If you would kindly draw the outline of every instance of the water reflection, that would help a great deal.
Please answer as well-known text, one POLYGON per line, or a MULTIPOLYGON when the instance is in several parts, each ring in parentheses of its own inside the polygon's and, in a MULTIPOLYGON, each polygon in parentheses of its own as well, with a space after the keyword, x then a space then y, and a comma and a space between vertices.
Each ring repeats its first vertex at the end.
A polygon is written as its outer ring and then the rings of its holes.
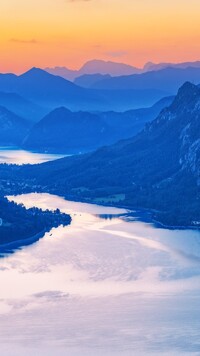
POLYGON ((128 214, 126 213, 124 214, 101 214, 97 215, 100 219, 109 220, 117 219, 120 218, 124 218, 128 216, 128 214))

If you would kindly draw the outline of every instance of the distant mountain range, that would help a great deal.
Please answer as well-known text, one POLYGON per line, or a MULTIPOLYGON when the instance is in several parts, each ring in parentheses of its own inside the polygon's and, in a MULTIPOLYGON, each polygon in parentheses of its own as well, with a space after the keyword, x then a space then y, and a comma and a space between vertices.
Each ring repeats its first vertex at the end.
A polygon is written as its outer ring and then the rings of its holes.
POLYGON ((166 106, 170 105, 174 97, 168 97, 161 100, 150 108, 131 110, 123 113, 111 112, 98 112, 94 113, 86 112, 72 112, 64 107, 59 108, 54 110, 33 126, 23 142, 23 148, 43 152, 77 153, 90 151, 102 146, 114 143, 123 138, 127 138, 132 136, 138 132, 144 127, 145 123, 151 120, 166 106))
POLYGON ((94 152, 43 164, 42 166, 22 167, 21 172, 22 176, 32 180, 41 190, 44 185, 46 190, 75 199, 85 199, 89 201, 107 203, 112 202, 114 196, 119 205, 125 205, 131 207, 139 207, 156 209, 154 216, 166 224, 175 225, 196 225, 200 218, 199 200, 200 196, 200 88, 188 82, 179 89, 177 95, 170 106, 162 111, 155 120, 147 124, 144 130, 133 138, 121 141, 112 146, 102 148, 94 152))
MULTIPOLYGON (((49 74, 45 71, 38 68, 32 68, 31 70, 19 76, 12 74, 0 74, 0 91, 8 93, 14 93, 33 103, 38 107, 46 114, 53 109, 60 106, 65 106, 74 111, 81 110, 87 111, 96 110, 111 110, 124 111, 132 108, 151 105, 163 97, 172 94, 162 88, 158 89, 151 88, 151 89, 130 90, 126 89, 110 90, 104 90, 88 89, 82 88, 63 78, 49 74)), ((38 118, 38 112, 34 115, 38 118)))
POLYGON ((200 66, 200 61, 195 61, 193 62, 172 63, 168 62, 160 63, 156 64, 152 62, 148 62, 144 65, 143 70, 143 72, 155 70, 157 71, 158 70, 171 67, 176 68, 182 68, 182 69, 190 67, 199 68, 200 66))
POLYGON ((141 74, 137 74, 133 75, 109 78, 98 81, 91 86, 92 89, 109 90, 117 90, 121 89, 132 90, 148 90, 153 89, 160 90, 164 88, 167 91, 171 93, 175 93, 182 84, 186 81, 190 81, 196 84, 200 84, 200 68, 191 67, 183 68, 176 68, 171 67, 163 69, 156 71, 152 71, 141 74))
MULTIPOLYGON (((120 113, 112 111, 108 112, 97 112, 93 113, 80 111, 76 112, 72 112, 64 107, 58 108, 49 113, 36 123, 30 120, 27 120, 4 107, 0 105, 0 146, 14 145, 28 149, 43 152, 62 152, 75 153, 84 152, 95 149, 104 145, 113 143, 120 139, 129 137, 136 133, 144 127, 145 122, 149 121, 155 117, 163 107, 171 103, 173 97, 166 97, 161 100, 151 107, 142 109, 138 109, 120 113)), ((32 103, 15 94, 0 93, 0 101, 7 104, 7 106, 15 108, 17 112, 22 112, 28 116, 29 110, 36 107, 32 103)))
POLYGON ((80 71, 81 74, 93 74, 98 73, 104 75, 109 74, 112 76, 128 75, 135 74, 140 72, 140 69, 127 64, 114 62, 110 61, 96 60, 91 60, 84 64, 80 71))
POLYGON ((87 62, 78 70, 71 70, 65 67, 45 68, 45 70, 51 74, 61 76, 66 79, 69 80, 73 81, 78 77, 87 74, 100 74, 104 75, 108 74, 112 76, 129 75, 133 74, 140 73, 141 69, 122 63, 118 63, 109 61, 97 60, 92 60, 87 62))
POLYGON ((87 91, 60 77, 56 77, 38 68, 33 68, 25 73, 19 76, 12 74, 0 74, 0 90, 5 92, 16 93, 20 95, 41 105, 45 106, 49 108, 62 104, 70 103, 71 105, 81 103, 86 105, 92 102, 101 101, 97 94, 96 97, 93 92, 87 91))
POLYGON ((110 61, 99 60, 95 60, 91 60, 85 63, 80 69, 76 70, 71 70, 66 67, 59 67, 59 66, 52 68, 45 68, 45 70, 51 74, 60 76, 68 80, 73 81, 81 76, 97 74, 115 76, 113 77, 128 75, 139 74, 144 73, 150 71, 157 71, 168 67, 179 68, 184 68, 191 67, 200 68, 200 61, 189 62, 177 63, 158 63, 158 64, 151 62, 146 63, 143 68, 139 68, 129 65, 123 63, 119 63, 110 61))
POLYGON ((184 69, 180 68, 167 68, 156 71, 151 71, 146 73, 114 77, 102 74, 86 75, 77 79, 78 85, 67 80, 61 77, 50 74, 45 71, 38 68, 33 68, 27 72, 19 76, 12 74, 0 74, 0 105, 31 121, 38 121, 43 117, 56 108, 64 106, 73 111, 99 112, 116 111, 122 112, 138 108, 151 106, 162 98, 168 96, 174 95, 180 86, 186 81, 190 81, 196 84, 200 83, 200 68, 188 67, 184 69))

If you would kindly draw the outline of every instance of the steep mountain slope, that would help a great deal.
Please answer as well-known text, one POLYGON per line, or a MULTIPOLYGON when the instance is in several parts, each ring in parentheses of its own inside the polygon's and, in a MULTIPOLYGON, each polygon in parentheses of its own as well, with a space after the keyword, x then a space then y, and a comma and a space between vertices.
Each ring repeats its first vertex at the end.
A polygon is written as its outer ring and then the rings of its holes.
POLYGON ((85 155, 62 159, 55 162, 46 163, 39 167, 22 168, 22 174, 37 183, 41 188, 44 184, 51 191, 67 196, 89 199, 95 201, 109 201, 113 195, 119 195, 123 205, 152 208, 160 211, 156 215, 160 220, 173 225, 195 225, 200 219, 200 143, 200 88, 190 83, 185 83, 179 90, 173 102, 168 108, 164 109, 154 121, 148 124, 142 132, 133 138, 122 141, 112 146, 102 148, 95 152, 85 155))
POLYGON ((27 134, 29 129, 31 125, 28 121, 18 116, 5 108, 1 106, 0 107, 0 146, 13 145, 19 145, 27 134))
POLYGON ((91 150, 107 144, 111 144, 121 139, 131 137, 142 129, 145 123, 157 116, 161 109, 169 105, 172 101, 172 97, 167 97, 156 103, 153 107, 128 111, 123 113, 113 112, 99 112, 95 114, 92 114, 88 112, 72 112, 63 107, 55 110, 43 118, 40 122, 33 126, 23 143, 24 148, 40 151, 62 152, 66 152, 70 153, 91 150))

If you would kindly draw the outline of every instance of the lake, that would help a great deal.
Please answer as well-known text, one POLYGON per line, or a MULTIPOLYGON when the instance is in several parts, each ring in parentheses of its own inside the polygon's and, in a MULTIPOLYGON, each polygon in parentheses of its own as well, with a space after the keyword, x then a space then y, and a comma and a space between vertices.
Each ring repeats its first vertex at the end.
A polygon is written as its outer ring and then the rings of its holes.
POLYGON ((0 333, 1 355, 6 356, 26 355, 57 356, 72 356, 157 355, 199 355, 200 347, 200 232, 193 230, 171 230, 155 228, 153 224, 141 222, 137 218, 137 211, 132 215, 123 209, 67 201, 60 197, 44 194, 29 194, 8 198, 29 207, 35 206, 45 209, 58 209, 71 215, 72 225, 54 229, 37 242, 1 259, 0 272, 0 333))
POLYGON ((19 149, 10 147, 0 147, 0 163, 15 164, 19 165, 26 164, 35 164, 42 163, 65 157, 70 155, 53 154, 41 153, 32 152, 19 149))

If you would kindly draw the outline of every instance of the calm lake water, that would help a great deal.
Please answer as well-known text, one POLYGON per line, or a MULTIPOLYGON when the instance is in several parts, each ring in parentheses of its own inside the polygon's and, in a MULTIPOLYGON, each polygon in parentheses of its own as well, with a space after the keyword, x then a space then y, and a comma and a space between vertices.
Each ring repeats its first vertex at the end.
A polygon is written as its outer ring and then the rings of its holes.
POLYGON ((35 206, 45 209, 58 209, 71 215, 72 225, 54 229, 35 244, 18 251, 11 255, 1 259, 0 270, 0 333, 1 355, 6 356, 36 356, 76 356, 153 355, 200 355, 200 233, 196 231, 165 230, 129 217, 126 210, 67 201, 59 197, 46 194, 29 194, 10 198, 18 203, 22 203, 27 207, 35 206))
POLYGON ((0 147, 0 163, 15 164, 19 165, 26 164, 33 164, 42 163, 65 157, 68 155, 52 154, 48 154, 36 153, 19 149, 6 147, 0 147))

